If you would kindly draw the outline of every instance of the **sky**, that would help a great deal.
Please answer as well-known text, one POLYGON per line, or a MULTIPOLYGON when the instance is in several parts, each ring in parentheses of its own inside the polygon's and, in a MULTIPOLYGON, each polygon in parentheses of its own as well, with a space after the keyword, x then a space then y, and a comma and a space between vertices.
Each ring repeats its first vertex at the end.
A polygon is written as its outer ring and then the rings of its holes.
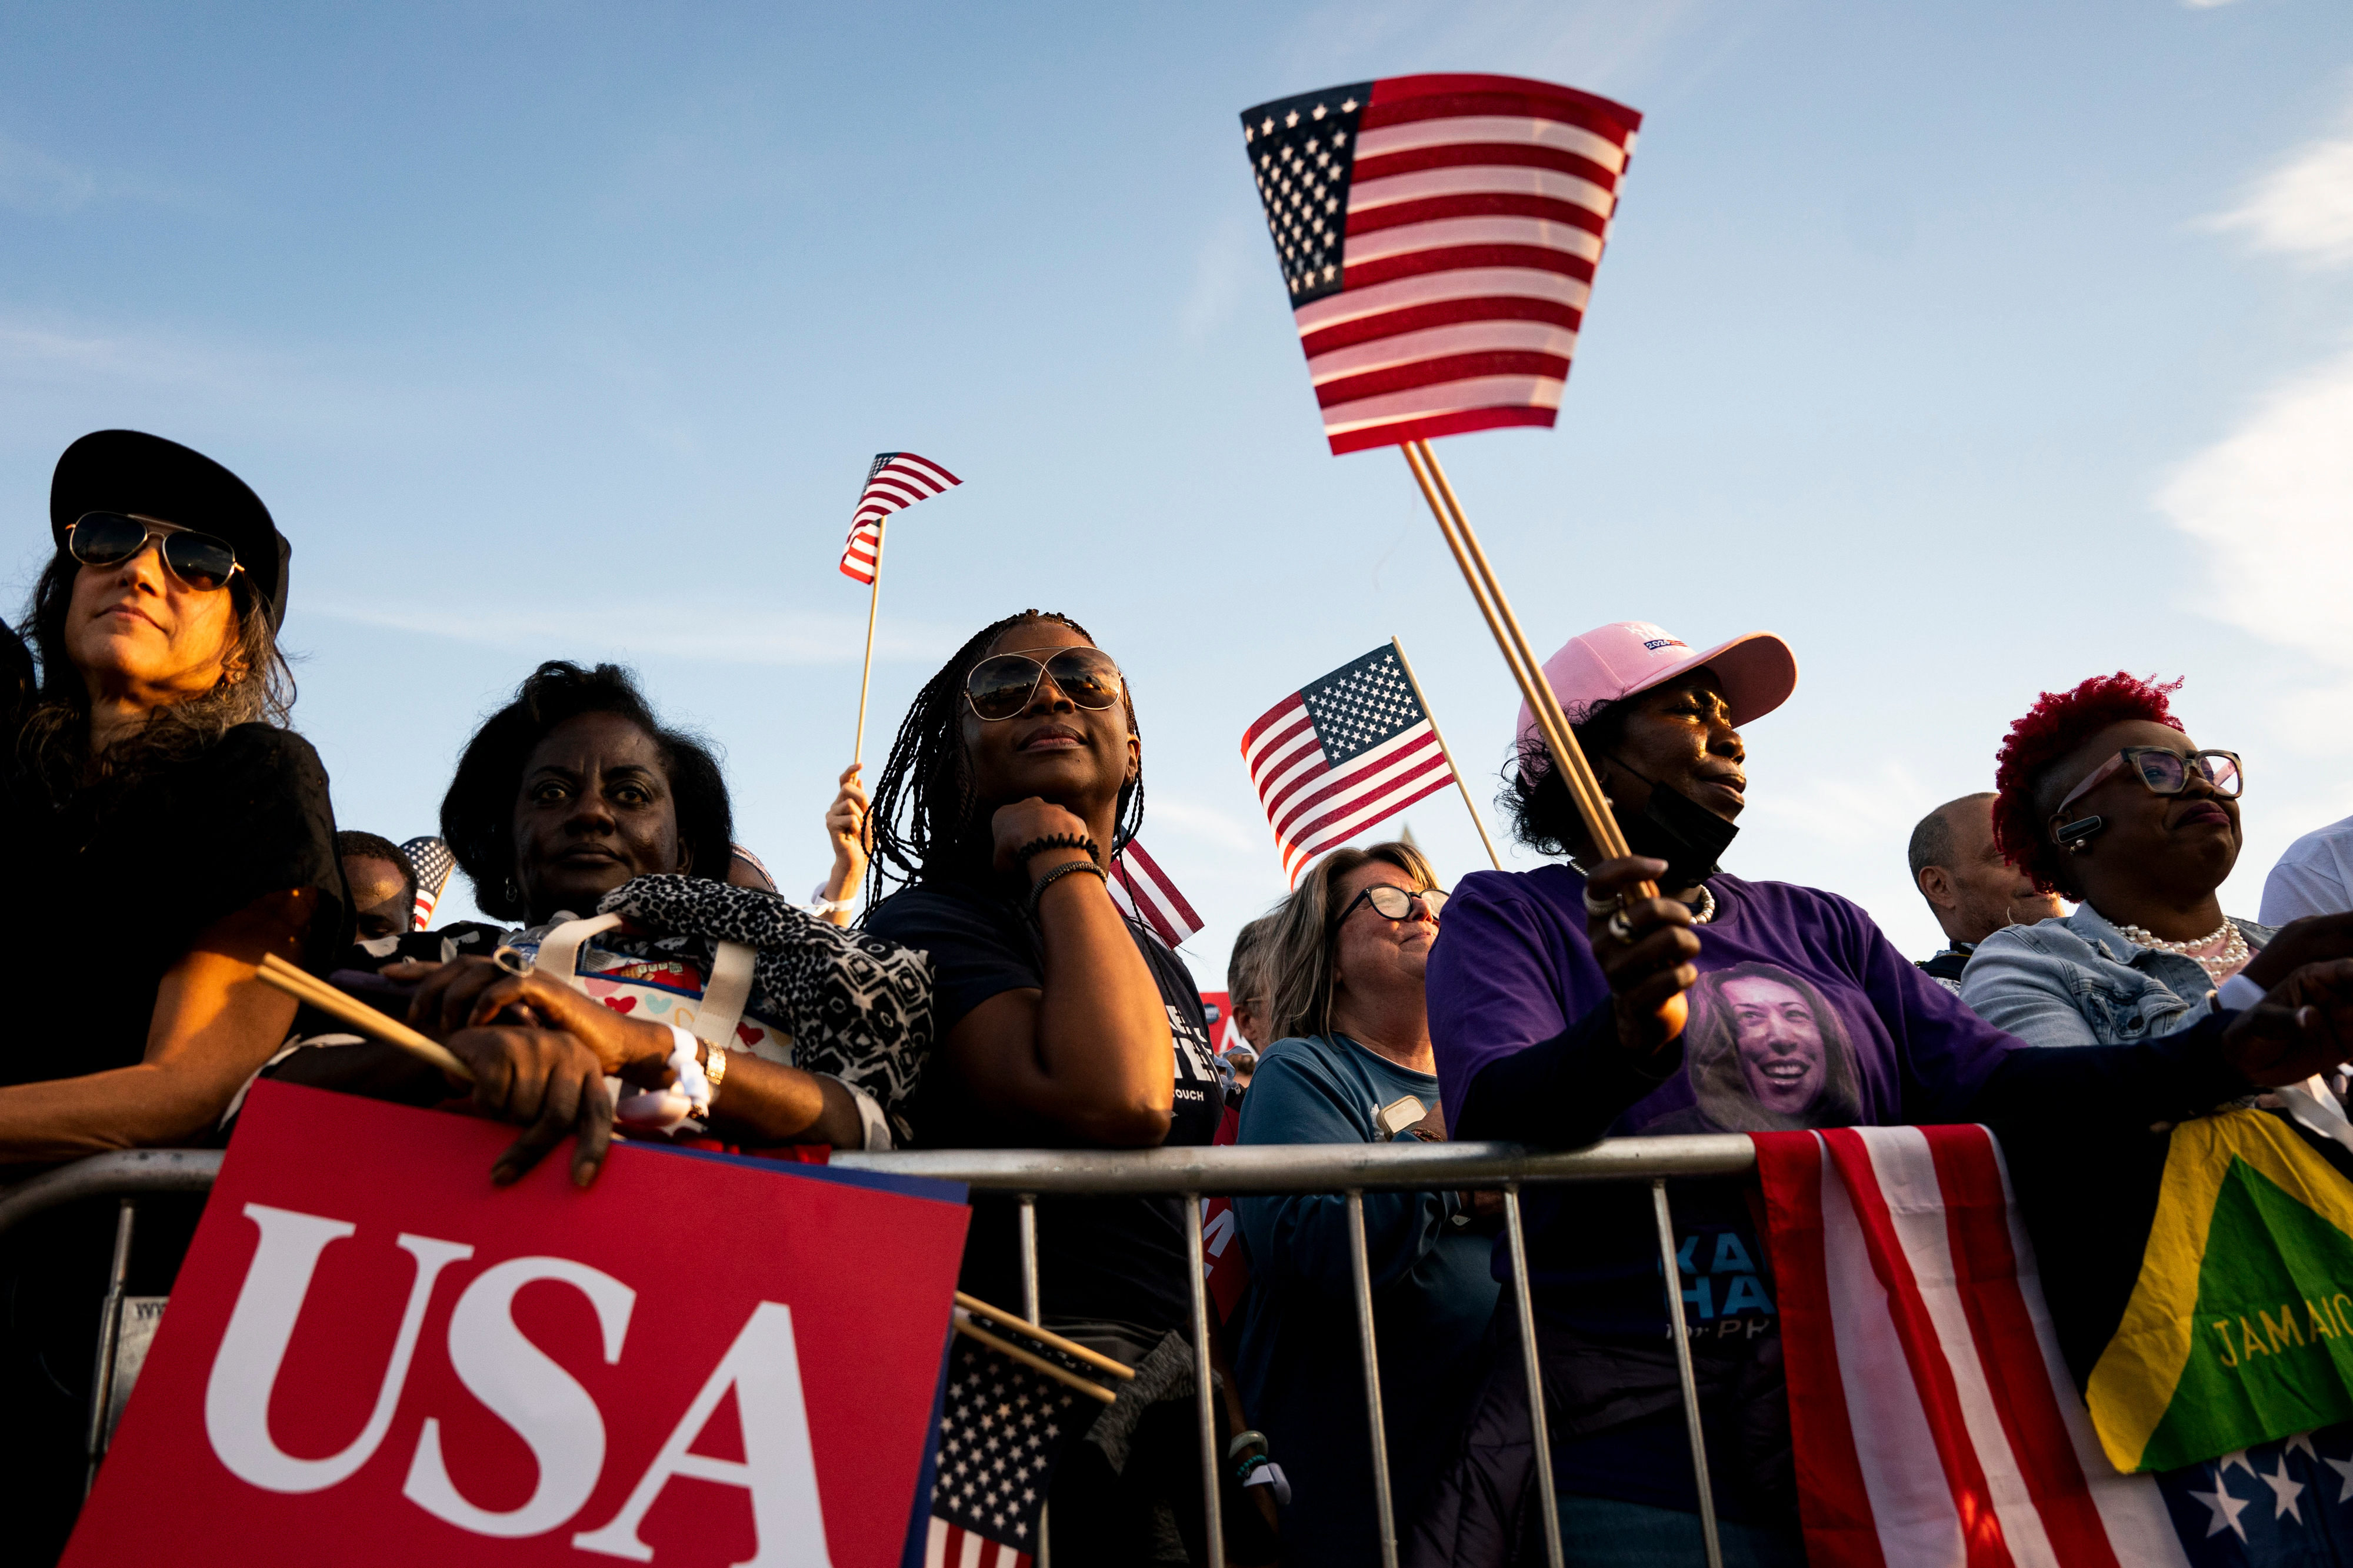
MULTIPOLYGON (((1396 452, 1328 456, 1242 151, 1238 111, 1264 100, 1386 75, 1450 69, 1533 75, 1620 99, 1646 115, 1556 430, 1461 437, 1438 448, 1539 654, 1605 621, 1654 620, 1696 647, 1767 627, 1795 647, 1801 680, 1787 706, 1748 727, 1750 803, 1725 868, 1849 895, 1917 957, 1940 940, 1904 868, 1910 826, 1938 801, 1989 786, 2000 738, 2039 692, 2118 669, 2177 679, 2189 732, 2247 759, 2246 847, 2223 902, 2253 916, 2265 871, 2293 837, 2353 809, 2353 12, 2335 0, 1864 5, 1709 0, 679 7, 478 1, 393 7, 25 4, 0 9, 0 508, 1 606, 18 605, 49 550, 45 500, 57 454, 88 429, 130 426, 194 445, 252 483, 294 544, 287 641, 342 825, 400 838, 432 831, 457 751, 540 659, 628 662, 662 710, 723 746, 743 837, 797 895, 830 863, 819 820, 852 747, 867 595, 833 564, 871 453, 916 450, 967 481, 892 529, 865 757, 876 769, 913 692, 973 629, 1033 605, 1077 617, 1128 672, 1145 746, 1146 843, 1208 922, 1184 952, 1215 990, 1236 929, 1283 893, 1281 867, 1238 752, 1243 727, 1292 689, 1397 635, 1512 867, 1525 869, 1492 805, 1519 698, 1396 452)), ((1404 816, 1449 882, 1486 863, 1459 795, 1404 816)))

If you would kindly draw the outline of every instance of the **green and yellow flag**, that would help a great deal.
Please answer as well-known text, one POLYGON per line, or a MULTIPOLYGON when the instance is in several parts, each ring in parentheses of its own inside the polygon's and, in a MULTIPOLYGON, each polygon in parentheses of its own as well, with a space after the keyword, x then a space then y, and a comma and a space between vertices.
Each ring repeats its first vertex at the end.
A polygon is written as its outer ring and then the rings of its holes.
POLYGON ((2249 1109, 2185 1121, 2172 1131, 2157 1213, 2136 1287, 2119 1329, 2101 1355, 2086 1391, 2094 1424, 2108 1458, 2122 1471, 2161 1471, 2209 1459, 2262 1442, 2353 1418, 2353 1185, 2274 1117, 2249 1109))

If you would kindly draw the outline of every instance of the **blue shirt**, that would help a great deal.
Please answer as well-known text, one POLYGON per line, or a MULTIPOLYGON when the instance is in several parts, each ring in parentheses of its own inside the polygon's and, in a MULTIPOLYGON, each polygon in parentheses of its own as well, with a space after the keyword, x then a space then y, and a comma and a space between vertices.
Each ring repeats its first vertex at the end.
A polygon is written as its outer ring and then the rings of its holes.
MULTIPOLYGON (((1295 1489, 1282 1522, 1286 1565, 1360 1564, 1378 1561, 1364 1384, 1355 1313, 1346 1203, 1338 1194, 1236 1200, 1253 1278, 1240 1309, 1237 1365, 1248 1410, 1295 1489)), ((1459 1194, 1366 1193, 1363 1200, 1392 1492, 1401 1536, 1408 1531, 1419 1497, 1449 1459, 1475 1382, 1470 1367, 1499 1293, 1487 1264, 1491 1239, 1472 1228, 1459 1194)), ((1376 1121, 1381 1108, 1410 1096, 1425 1110, 1438 1101, 1438 1079, 1405 1068, 1343 1037, 1282 1039, 1265 1053, 1242 1104, 1239 1141, 1245 1144, 1388 1142, 1376 1121)))

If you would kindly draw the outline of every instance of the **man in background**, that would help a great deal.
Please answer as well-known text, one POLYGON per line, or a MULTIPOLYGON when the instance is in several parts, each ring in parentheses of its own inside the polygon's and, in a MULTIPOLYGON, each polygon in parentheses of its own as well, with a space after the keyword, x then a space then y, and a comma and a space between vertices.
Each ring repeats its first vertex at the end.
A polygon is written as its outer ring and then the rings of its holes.
POLYGON ((2296 919, 2353 910, 2353 817, 2348 817, 2298 837, 2285 851, 2266 878, 2258 917, 2261 923, 2278 927, 2296 919))
POLYGON ((391 841, 368 832, 343 831, 334 836, 334 848, 342 863, 354 915, 355 939, 363 942, 406 934, 415 929, 417 888, 414 870, 407 856, 391 841))
POLYGON ((1920 821, 1911 836, 1907 858, 1914 880, 1947 939, 1945 948, 1917 966, 1957 994, 1961 973, 1980 942, 2005 924, 2031 924, 2066 913, 2058 896, 2038 892, 2028 877, 2000 858, 1994 846, 1991 823, 1992 792, 1968 795, 1937 807, 1920 821))

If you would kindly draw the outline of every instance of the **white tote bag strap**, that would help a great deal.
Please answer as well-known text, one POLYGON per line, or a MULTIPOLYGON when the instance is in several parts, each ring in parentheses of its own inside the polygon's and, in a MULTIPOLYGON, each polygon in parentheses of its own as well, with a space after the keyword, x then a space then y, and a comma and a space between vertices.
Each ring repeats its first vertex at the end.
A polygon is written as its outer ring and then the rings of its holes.
POLYGON ((732 1049, 732 1038, 746 1007, 754 978, 755 952, 749 945, 721 940, 715 942, 714 956, 702 1000, 692 1026, 695 1037, 716 1048, 732 1049))
POLYGON ((623 918, 618 912, 565 921, 551 929, 542 939, 533 963, 533 972, 546 974, 576 990, 586 991, 577 972, 579 951, 591 936, 621 925, 623 918))

